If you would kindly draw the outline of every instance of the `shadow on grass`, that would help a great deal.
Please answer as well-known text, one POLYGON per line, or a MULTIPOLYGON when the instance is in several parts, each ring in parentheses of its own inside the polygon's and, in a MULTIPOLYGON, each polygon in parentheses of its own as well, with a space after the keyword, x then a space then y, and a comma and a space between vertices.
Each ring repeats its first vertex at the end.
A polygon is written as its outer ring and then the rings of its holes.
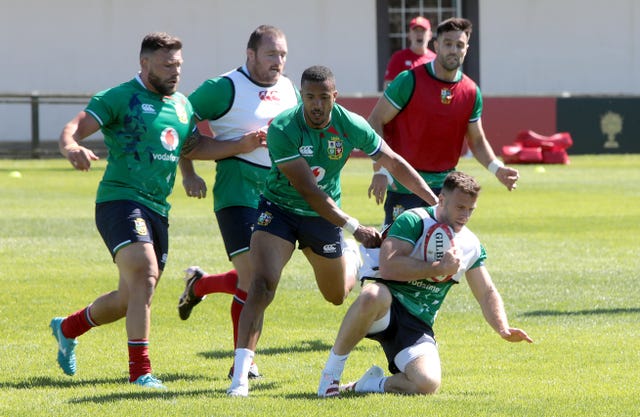
POLYGON ((112 403, 118 401, 123 401, 138 400, 142 401, 156 399, 165 399, 169 400, 186 396, 189 397, 201 395, 214 395, 220 392, 225 392, 222 390, 205 390, 173 391, 170 389, 166 391, 152 390, 141 388, 141 391, 131 392, 110 393, 108 394, 82 397, 71 399, 69 402, 73 404, 94 403, 98 404, 107 403, 112 403))
MULTIPOLYGON (((226 392, 226 388, 222 389, 192 389, 176 391, 172 390, 170 384, 167 391, 150 390, 142 388, 138 391, 134 392, 123 392, 81 397, 72 399, 69 402, 73 404, 92 403, 100 404, 105 403, 112 403, 118 401, 124 401, 137 400, 141 401, 157 399, 170 400, 184 397, 211 396, 228 398, 226 392)), ((277 384, 265 381, 251 385, 251 391, 266 391, 278 388, 277 384)), ((170 381, 169 377, 162 377, 163 382, 170 381)))
POLYGON ((288 399, 305 400, 333 401, 338 400, 342 398, 353 397, 353 396, 344 393, 340 393, 340 395, 336 397, 328 398, 322 398, 318 396, 316 392, 308 392, 306 393, 296 393, 284 395, 283 397, 288 399))
MULTIPOLYGON (((262 349, 258 346, 257 353, 261 355, 271 355, 295 353, 310 352, 327 352, 331 349, 332 345, 326 343, 320 340, 312 340, 310 341, 304 341, 295 345, 276 347, 269 347, 262 349)), ((213 350, 215 351, 201 352, 197 354, 207 359, 218 359, 229 358, 233 359, 233 351, 229 350, 213 350)))
POLYGON ((640 308, 610 308, 608 309, 605 308, 601 309, 582 310, 572 311, 548 310, 537 310, 520 314, 523 316, 541 317, 548 316, 573 316, 602 315, 625 314, 633 314, 640 313, 640 308))
MULTIPOLYGON (((0 389, 10 388, 13 389, 53 388, 74 388, 86 386, 94 386, 116 384, 125 384, 129 380, 126 378, 100 378, 88 379, 40 376, 34 376, 19 381, 11 382, 0 381, 0 389)), ((188 381, 208 379, 206 376, 195 376, 191 374, 159 374, 158 377, 164 382, 172 382, 182 380, 188 381)))
POLYGON ((53 377, 42 376, 40 377, 30 377, 20 381, 10 382, 0 382, 0 389, 8 388, 17 389, 50 388, 65 388, 80 387, 89 385, 93 386, 97 385, 110 384, 124 383, 126 380, 122 378, 111 378, 89 379, 64 379, 53 377))

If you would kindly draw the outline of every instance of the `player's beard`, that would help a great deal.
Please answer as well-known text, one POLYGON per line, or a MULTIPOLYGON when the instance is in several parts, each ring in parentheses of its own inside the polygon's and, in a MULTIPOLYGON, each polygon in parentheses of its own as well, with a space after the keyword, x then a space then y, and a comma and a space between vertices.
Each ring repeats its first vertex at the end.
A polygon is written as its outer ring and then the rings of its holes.
POLYGON ((148 81, 159 94, 167 96, 171 95, 176 92, 178 83, 178 78, 173 79, 171 78, 163 80, 151 71, 150 71, 148 75, 148 81))
POLYGON ((443 68, 447 70, 448 71, 452 71, 456 70, 461 67, 463 60, 464 59, 456 55, 449 55, 455 57, 455 60, 451 60, 450 61, 449 56, 444 57, 440 62, 443 68))
POLYGON ((327 126, 330 120, 330 113, 328 114, 322 109, 312 109, 308 111, 304 110, 305 119, 309 127, 316 129, 321 129, 327 126))
POLYGON ((277 66, 271 66, 267 68, 261 68, 261 67, 259 62, 257 68, 260 68, 257 72, 256 77, 256 81, 262 84, 269 85, 273 85, 277 83, 281 74, 281 69, 277 66))

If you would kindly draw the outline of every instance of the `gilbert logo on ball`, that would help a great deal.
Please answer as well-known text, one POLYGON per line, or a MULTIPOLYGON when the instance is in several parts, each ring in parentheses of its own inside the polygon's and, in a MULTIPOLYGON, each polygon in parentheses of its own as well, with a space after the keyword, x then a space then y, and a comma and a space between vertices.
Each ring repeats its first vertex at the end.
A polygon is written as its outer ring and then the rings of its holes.
MULTIPOLYGON (((443 223, 435 223, 428 229, 424 244, 424 259, 429 263, 441 260, 447 250, 455 246, 454 239, 454 233, 450 226, 443 223)), ((447 276, 431 277, 430 280, 437 282, 444 282, 452 279, 452 274, 447 276)))

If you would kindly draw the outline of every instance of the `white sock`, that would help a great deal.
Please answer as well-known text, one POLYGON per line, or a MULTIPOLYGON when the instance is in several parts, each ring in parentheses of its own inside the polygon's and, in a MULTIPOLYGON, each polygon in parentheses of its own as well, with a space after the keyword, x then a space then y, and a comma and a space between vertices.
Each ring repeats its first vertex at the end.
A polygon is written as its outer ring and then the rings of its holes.
POLYGON ((360 392, 364 393, 368 392, 373 393, 385 393, 384 388, 385 382, 388 377, 382 377, 378 378, 371 378, 367 379, 361 384, 357 384, 355 388, 356 388, 356 392, 360 392))
POLYGON ((334 377, 334 378, 339 380, 344 370, 345 364, 349 356, 349 353, 342 355, 338 355, 334 353, 333 349, 331 349, 328 360, 325 365, 324 372, 331 373, 334 377))
POLYGON ((248 385, 248 377, 249 369, 253 360, 255 353, 249 349, 243 348, 239 348, 235 350, 234 369, 232 383, 233 386, 242 385, 248 385))

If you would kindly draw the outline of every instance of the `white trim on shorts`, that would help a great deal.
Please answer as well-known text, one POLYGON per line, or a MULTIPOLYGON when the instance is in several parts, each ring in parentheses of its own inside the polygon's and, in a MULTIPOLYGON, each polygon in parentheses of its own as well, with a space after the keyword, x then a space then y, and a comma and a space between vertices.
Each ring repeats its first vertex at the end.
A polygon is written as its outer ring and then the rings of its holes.
POLYGON ((395 364, 400 371, 404 373, 407 365, 416 359, 423 356, 435 356, 435 358, 439 358, 436 341, 431 337, 425 334, 426 341, 408 347, 402 350, 395 356, 394 361, 395 364))
POLYGON ((380 319, 373 322, 366 335, 370 335, 381 332, 387 329, 390 323, 390 317, 391 309, 389 308, 384 316, 380 319))

